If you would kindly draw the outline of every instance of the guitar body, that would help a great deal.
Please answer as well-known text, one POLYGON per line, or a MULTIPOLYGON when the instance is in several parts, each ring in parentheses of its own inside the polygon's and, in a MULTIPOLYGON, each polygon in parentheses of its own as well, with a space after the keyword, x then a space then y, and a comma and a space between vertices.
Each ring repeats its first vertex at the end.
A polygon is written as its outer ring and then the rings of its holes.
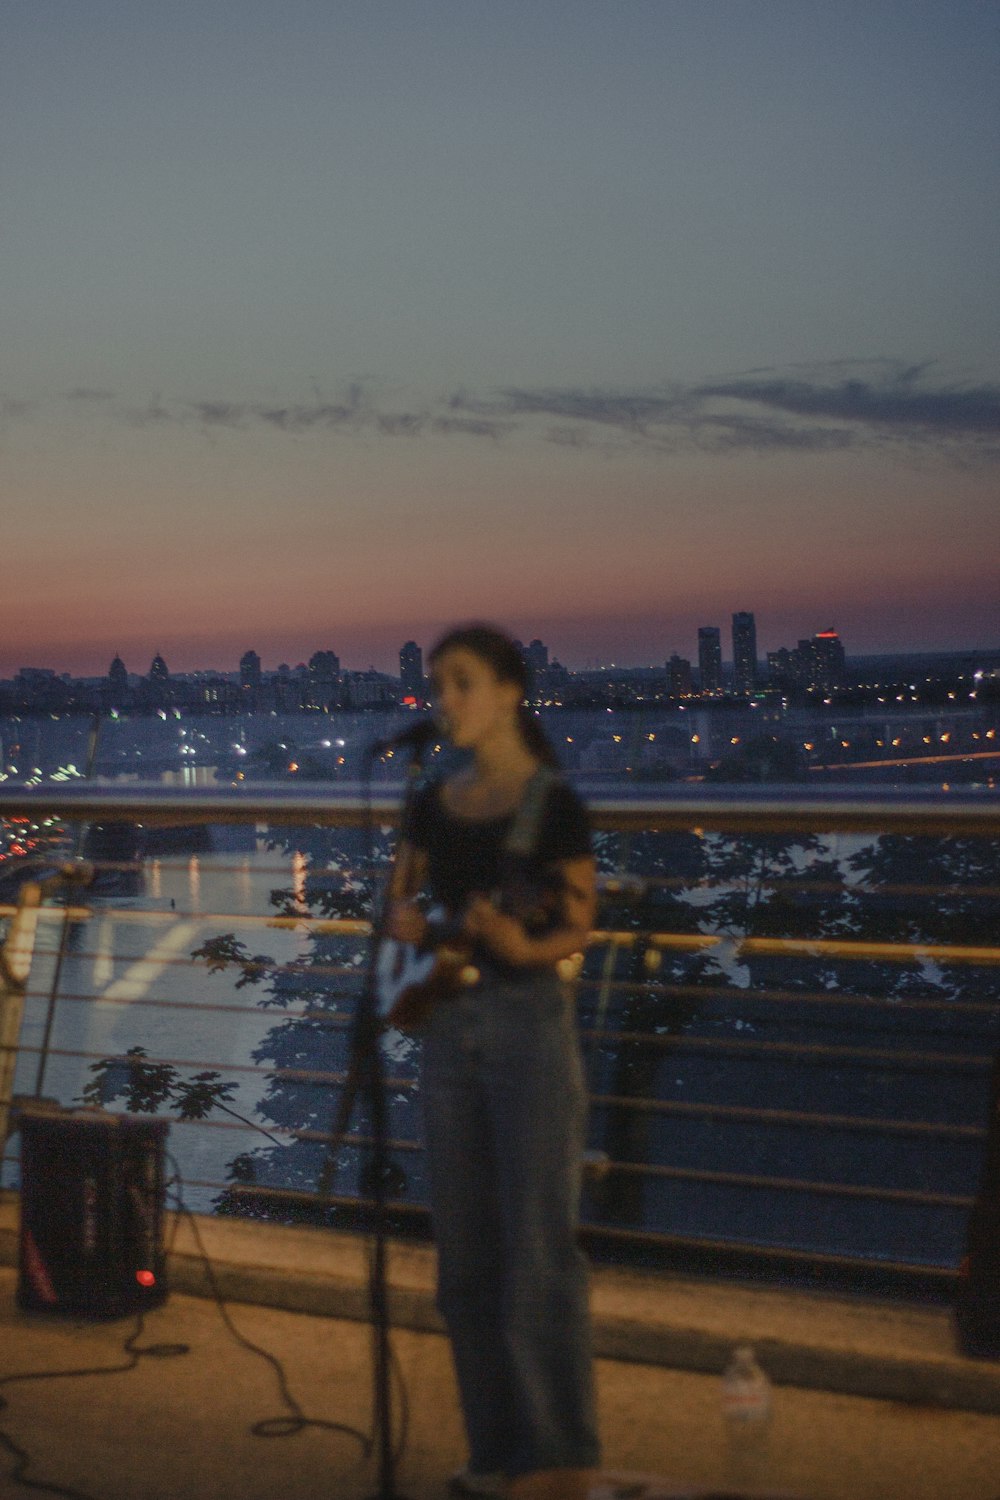
MULTIPOLYGON (((471 950, 465 946, 448 944, 426 949, 392 939, 385 939, 380 945, 376 960, 376 993, 378 1013, 383 1025, 403 1031, 415 1030, 425 1023, 435 1004, 478 982, 479 973, 471 961, 471 950)), ((443 919, 443 913, 433 911, 427 915, 432 924, 443 919)))

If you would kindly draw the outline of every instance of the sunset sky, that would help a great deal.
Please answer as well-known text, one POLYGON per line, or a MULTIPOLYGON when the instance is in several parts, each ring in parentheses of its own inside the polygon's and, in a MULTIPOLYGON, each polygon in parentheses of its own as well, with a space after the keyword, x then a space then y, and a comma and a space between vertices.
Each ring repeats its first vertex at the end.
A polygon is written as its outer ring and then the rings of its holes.
POLYGON ((544 640, 567 666, 696 656, 697 627, 754 610, 761 653, 834 625, 850 653, 1000 645, 1000 12, 994 0, 237 0, 27 0, 4 5, 0 67, 0 473, 4 575, 0 677, 29 666, 102 673, 117 650, 136 672, 160 649, 172 670, 231 668, 251 645, 270 667, 333 648, 347 667, 394 667, 399 644, 475 614, 544 640))

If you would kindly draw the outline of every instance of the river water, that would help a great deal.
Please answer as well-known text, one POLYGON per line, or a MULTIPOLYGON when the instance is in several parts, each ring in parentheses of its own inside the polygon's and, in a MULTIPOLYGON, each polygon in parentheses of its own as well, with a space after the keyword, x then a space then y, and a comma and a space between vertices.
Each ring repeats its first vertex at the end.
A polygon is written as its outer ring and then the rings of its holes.
MULTIPOLYGON (((66 1105, 80 1101, 95 1062, 140 1047, 152 1058, 169 1061, 185 1079, 205 1070, 217 1070, 238 1086, 231 1102, 241 1115, 263 1124, 255 1110, 266 1088, 266 1073, 253 1067, 252 1053, 275 1022, 275 1015, 260 1008, 258 987, 237 988, 232 973, 212 974, 191 959, 193 949, 222 933, 232 933, 252 955, 265 952, 280 965, 305 956, 310 943, 304 930, 267 925, 276 912, 269 899, 276 888, 302 895, 305 861, 300 853, 286 859, 258 838, 253 848, 231 853, 174 854, 143 861, 141 888, 133 894, 107 893, 91 898, 89 921, 70 924, 53 1007, 53 991, 63 919, 56 913, 40 925, 25 1012, 15 1089, 19 1093, 36 1094, 41 1069, 41 1093, 66 1105), (39 1053, 52 1007, 50 1045, 43 1064, 39 1053)), ((254 1144, 254 1133, 215 1109, 207 1122, 173 1124, 170 1143, 186 1183, 223 1182, 228 1161, 254 1144)), ((205 1209, 214 1193, 208 1188, 190 1186, 187 1195, 191 1207, 205 1209)), ((111 1108, 122 1108, 121 1098, 107 1101, 111 1108)))

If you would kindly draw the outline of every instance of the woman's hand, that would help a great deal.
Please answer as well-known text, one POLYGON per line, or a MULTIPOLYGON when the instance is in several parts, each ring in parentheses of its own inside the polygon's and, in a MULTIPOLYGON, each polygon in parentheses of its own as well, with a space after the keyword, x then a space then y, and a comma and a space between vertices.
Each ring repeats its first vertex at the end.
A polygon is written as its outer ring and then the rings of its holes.
POLYGON ((469 904, 463 925, 465 934, 485 946, 500 960, 514 966, 525 966, 538 962, 537 945, 528 935, 520 920, 500 912, 485 896, 475 896, 469 904))
POLYGON ((544 935, 530 936, 521 921, 501 912, 484 896, 475 896, 469 905, 463 926, 466 936, 486 946, 502 962, 519 967, 543 967, 556 965, 566 958, 576 958, 586 947, 596 914, 596 872, 593 858, 589 856, 560 863, 559 869, 562 879, 562 924, 544 935))
POLYGON ((424 941, 427 935, 428 925, 426 917, 417 904, 411 900, 392 901, 389 908, 386 921, 386 930, 392 939, 419 947, 424 941))

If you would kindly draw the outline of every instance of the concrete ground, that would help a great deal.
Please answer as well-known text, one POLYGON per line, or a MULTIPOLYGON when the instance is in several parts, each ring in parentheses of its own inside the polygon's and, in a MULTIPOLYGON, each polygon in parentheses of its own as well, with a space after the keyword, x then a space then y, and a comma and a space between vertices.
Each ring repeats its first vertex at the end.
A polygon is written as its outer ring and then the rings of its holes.
MULTIPOLYGON (((955 1353, 946 1312, 602 1270, 594 1281, 597 1374, 606 1471, 622 1481, 656 1475, 663 1496, 751 1495, 809 1500, 1000 1500, 1000 1366, 964 1360, 955 1353), (731 1343, 751 1337, 775 1381, 773 1418, 757 1452, 733 1453, 720 1415, 718 1367, 731 1343)), ((27 1477, 96 1500, 358 1500, 379 1492, 377 1469, 350 1435, 319 1426, 282 1437, 254 1437, 251 1424, 286 1413, 274 1367, 237 1342, 211 1298, 192 1294, 202 1272, 188 1226, 181 1224, 170 1265, 171 1296, 148 1316, 138 1345, 184 1344, 186 1354, 141 1357, 132 1371, 3 1384, 0 1430, 32 1456, 27 1477)), ((310 1418, 370 1429, 370 1327, 361 1319, 363 1246, 352 1237, 206 1220, 202 1227, 236 1330, 281 1361, 291 1390, 310 1418)), ((447 1342, 438 1330, 429 1292, 434 1253, 426 1246, 392 1250, 393 1344, 410 1413, 396 1489, 410 1500, 445 1500, 447 1476, 465 1457, 447 1342)), ((26 1314, 17 1309, 10 1202, 0 1209, 0 1376, 116 1366, 136 1320, 96 1323, 26 1314)), ((1 1500, 31 1493, 11 1481, 14 1457, 0 1450, 1 1500)))

